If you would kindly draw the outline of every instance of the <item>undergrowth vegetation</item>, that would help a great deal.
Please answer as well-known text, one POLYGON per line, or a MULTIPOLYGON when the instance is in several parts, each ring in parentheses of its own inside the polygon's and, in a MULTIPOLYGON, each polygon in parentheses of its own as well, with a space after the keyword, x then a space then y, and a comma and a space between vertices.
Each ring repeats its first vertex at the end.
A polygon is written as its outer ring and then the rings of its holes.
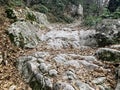
MULTIPOLYGON (((40 0, 39 3, 35 3, 37 2, 37 0, 33 2, 32 1, 30 8, 33 8, 31 9, 39 12, 44 13, 48 16, 48 19, 52 22, 61 22, 72 23, 76 18, 77 20, 76 16, 71 14, 71 10, 69 9, 73 6, 72 5, 78 6, 80 4, 82 5, 84 9, 84 13, 83 24, 87 26, 94 26, 98 23, 101 22, 102 19, 106 19, 108 18, 112 19, 116 19, 120 18, 120 7, 114 12, 111 13, 107 8, 104 8, 100 9, 99 5, 95 4, 97 3, 90 2, 93 0, 87 1, 89 0, 48 0, 50 1, 46 0, 40 0)), ((25 0, 0 0, 0 4, 6 4, 10 7, 19 6, 17 7, 22 6, 24 7, 26 3, 25 4, 25 0)), ((27 18, 27 19, 31 19, 33 21, 35 20, 34 15, 32 15, 28 13, 27 18)), ((7 10, 7 13, 8 17, 13 18, 13 13, 9 10, 11 9, 7 10)))

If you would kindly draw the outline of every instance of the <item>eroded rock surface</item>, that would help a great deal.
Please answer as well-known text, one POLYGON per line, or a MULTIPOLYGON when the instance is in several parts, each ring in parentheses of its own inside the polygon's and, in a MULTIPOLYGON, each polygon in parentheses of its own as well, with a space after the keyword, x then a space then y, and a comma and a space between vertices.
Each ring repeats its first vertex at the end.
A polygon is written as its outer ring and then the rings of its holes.
POLYGON ((36 25, 29 22, 22 21, 18 21, 14 23, 13 23, 8 30, 8 33, 12 42, 16 45, 23 48, 34 48, 40 41, 40 35, 39 28, 37 24, 36 25))

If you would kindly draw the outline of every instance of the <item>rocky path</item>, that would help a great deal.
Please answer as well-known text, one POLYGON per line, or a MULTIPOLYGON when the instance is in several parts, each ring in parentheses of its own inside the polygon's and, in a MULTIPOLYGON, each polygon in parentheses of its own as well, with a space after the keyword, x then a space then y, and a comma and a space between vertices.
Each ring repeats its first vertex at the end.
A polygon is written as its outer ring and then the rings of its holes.
POLYGON ((86 45, 92 45, 94 46, 94 42, 91 43, 88 39, 88 42, 86 36, 96 31, 89 30, 84 31, 80 29, 76 30, 76 28, 65 26, 61 28, 61 24, 60 26, 54 27, 54 29, 50 30, 44 34, 41 35, 41 43, 35 48, 36 50, 30 54, 18 58, 18 68, 24 76, 27 82, 29 82, 33 89, 34 90, 38 90, 43 87, 43 90, 70 90, 96 90, 100 90, 100 88, 115 88, 114 86, 116 82, 111 80, 115 80, 113 73, 112 66, 106 66, 106 63, 103 63, 97 60, 95 57, 96 48, 92 48, 86 45), (79 39, 80 34, 81 35, 81 39, 79 39), (84 37, 85 35, 85 39, 84 41, 84 37), (112 69, 109 68, 111 67, 112 69))
MULTIPOLYGON (((14 23, 9 27, 8 32, 8 33, 11 37, 11 39, 14 43, 16 45, 23 48, 26 48, 27 50, 25 54, 18 57, 17 60, 17 65, 16 65, 18 69, 24 78, 25 81, 31 86, 33 90, 115 90, 116 85, 115 72, 115 66, 110 61, 112 60, 119 61, 120 57, 120 53, 119 49, 112 49, 114 46, 110 48, 110 46, 105 48, 98 48, 99 46, 103 47, 109 45, 111 41, 112 35, 110 38, 108 34, 97 33, 99 32, 97 30, 91 29, 87 30, 86 28, 81 28, 79 23, 67 24, 50 24, 46 24, 42 21, 46 21, 44 15, 39 13, 33 12, 31 11, 38 19, 37 23, 23 20, 22 21, 18 21, 14 23), (40 25, 41 23, 46 26, 44 27, 40 25)), ((113 35, 115 35, 119 34, 119 32, 117 33, 113 33, 113 35)), ((116 47, 119 48, 119 46, 116 47)), ((118 36, 117 39, 119 38, 118 36)))

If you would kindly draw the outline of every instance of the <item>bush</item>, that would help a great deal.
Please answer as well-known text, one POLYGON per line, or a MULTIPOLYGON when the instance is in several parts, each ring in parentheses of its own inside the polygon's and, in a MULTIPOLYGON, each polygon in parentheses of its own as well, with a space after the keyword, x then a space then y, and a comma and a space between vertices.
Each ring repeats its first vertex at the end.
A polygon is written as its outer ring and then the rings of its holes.
POLYGON ((115 19, 119 19, 120 17, 120 6, 115 12, 111 13, 110 13, 108 9, 105 8, 102 15, 100 16, 103 18, 108 18, 115 19))
POLYGON ((101 22, 102 19, 99 17, 92 16, 88 16, 84 18, 83 24, 86 26, 93 26, 97 25, 97 23, 101 22))
POLYGON ((24 4, 23 5, 23 0, 9 0, 8 3, 9 6, 23 6, 24 4))
POLYGON ((44 14, 48 13, 48 8, 43 5, 34 5, 32 8, 32 9, 42 13, 46 13, 44 14))
POLYGON ((17 18, 16 15, 14 14, 16 13, 14 13, 12 8, 7 8, 5 12, 6 13, 8 18, 10 19, 14 19, 16 22, 17 18))
POLYGON ((67 16, 63 16, 62 18, 65 22, 70 23, 72 23, 74 20, 75 19, 71 17, 66 15, 67 16))

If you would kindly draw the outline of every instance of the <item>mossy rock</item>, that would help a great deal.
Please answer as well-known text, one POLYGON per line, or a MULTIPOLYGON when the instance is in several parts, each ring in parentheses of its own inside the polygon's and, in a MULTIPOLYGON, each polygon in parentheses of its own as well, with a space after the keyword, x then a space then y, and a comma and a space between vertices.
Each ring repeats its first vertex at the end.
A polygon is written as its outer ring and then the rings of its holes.
POLYGON ((97 58, 104 61, 120 61, 120 51, 118 50, 107 48, 101 48, 97 50, 95 55, 96 55, 97 58))

